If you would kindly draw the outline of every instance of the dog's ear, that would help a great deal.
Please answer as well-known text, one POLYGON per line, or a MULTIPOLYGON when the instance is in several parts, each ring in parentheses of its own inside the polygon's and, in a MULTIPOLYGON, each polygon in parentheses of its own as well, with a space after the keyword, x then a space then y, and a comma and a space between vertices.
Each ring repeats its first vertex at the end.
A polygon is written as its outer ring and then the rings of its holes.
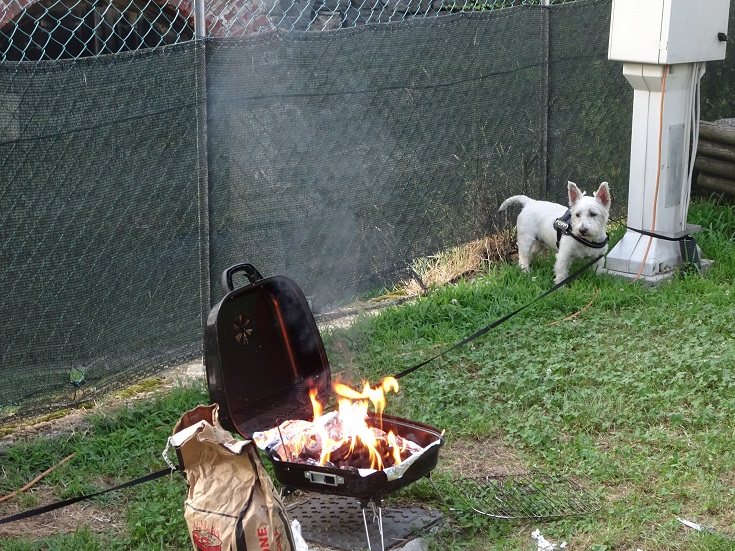
POLYGON ((605 208, 609 210, 611 203, 611 197, 608 182, 602 182, 597 190, 594 194, 594 196, 605 208))
POLYGON ((569 205, 572 206, 580 199, 585 195, 577 186, 574 182, 568 181, 568 191, 569 205))

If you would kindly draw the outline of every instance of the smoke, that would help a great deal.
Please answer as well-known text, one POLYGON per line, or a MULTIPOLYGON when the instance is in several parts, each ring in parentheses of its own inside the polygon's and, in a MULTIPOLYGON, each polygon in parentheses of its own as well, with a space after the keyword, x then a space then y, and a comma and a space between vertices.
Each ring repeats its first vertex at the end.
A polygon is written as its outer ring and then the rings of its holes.
MULTIPOLYGON (((513 133, 502 140, 536 144, 526 107, 508 108, 490 123, 486 119, 487 93, 496 93, 499 101, 536 93, 538 82, 520 77, 538 77, 538 51, 515 53, 511 63, 517 73, 506 74, 511 57, 503 61, 484 54, 477 44, 498 45, 510 51, 506 40, 517 39, 517 28, 503 19, 490 31, 486 22, 454 17, 450 25, 414 22, 397 32, 391 25, 320 33, 286 33, 277 31, 250 39, 211 41, 208 46, 208 137, 214 267, 240 262, 254 263, 264 275, 279 273, 291 277, 302 287, 315 310, 322 310, 404 278, 411 259, 482 237, 487 226, 487 208, 476 200, 487 195, 477 192, 493 178, 493 158, 507 165, 522 162, 520 155, 499 159, 493 146, 501 138, 493 132, 514 124, 513 133), (445 47, 453 43, 452 51, 468 52, 460 63, 445 47)), ((518 173, 503 166, 502 175, 518 173)))

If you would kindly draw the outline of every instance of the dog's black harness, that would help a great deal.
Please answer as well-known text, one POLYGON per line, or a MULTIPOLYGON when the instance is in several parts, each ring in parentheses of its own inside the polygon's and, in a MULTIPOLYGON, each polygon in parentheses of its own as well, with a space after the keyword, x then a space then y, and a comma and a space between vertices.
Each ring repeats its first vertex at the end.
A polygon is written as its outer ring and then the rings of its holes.
POLYGON ((571 219, 571 209, 568 209, 564 215, 554 221, 553 226, 557 233, 556 245, 558 250, 562 235, 568 235, 572 237, 580 243, 588 247, 599 249, 605 247, 608 243, 609 239, 609 235, 606 234, 605 239, 600 242, 593 242, 576 235, 572 232, 571 219))

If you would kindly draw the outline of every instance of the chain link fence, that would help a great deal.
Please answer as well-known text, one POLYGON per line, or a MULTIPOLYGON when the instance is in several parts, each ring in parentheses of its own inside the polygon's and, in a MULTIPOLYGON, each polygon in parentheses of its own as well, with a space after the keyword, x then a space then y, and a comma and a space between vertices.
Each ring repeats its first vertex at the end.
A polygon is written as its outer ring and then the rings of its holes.
POLYGON ((185 0, 172 0, 164 3, 154 1, 104 2, 57 0, 42 0, 37 2, 18 0, 2 3, 0 14, 0 53, 4 62, 39 61, 70 59, 119 53, 163 46, 192 40, 194 36, 193 5, 185 0))
POLYGON ((77 404, 199 353, 201 314, 201 235, 199 207, 201 157, 206 156, 197 139, 203 92, 197 89, 197 66, 203 67, 203 50, 192 42, 167 48, 65 61, 0 63, 0 282, 0 418, 77 404))
POLYGON ((36 61, 71 59, 140 50, 194 40, 198 20, 200 28, 197 37, 223 38, 242 37, 278 29, 293 31, 318 31, 400 21, 416 17, 433 17, 471 11, 489 11, 516 6, 538 4, 558 4, 574 0, 513 0, 480 2, 445 0, 213 0, 198 2, 194 0, 129 0, 100 2, 84 0, 13 0, 0 3, 0 59, 5 62, 36 61))
POLYGON ((562 200, 568 178, 590 191, 603 179, 611 182, 616 213, 625 211, 632 94, 619 65, 606 60, 611 0, 458 2, 443 0, 196 0, 83 2, 74 0, 0 2, 0 371, 0 423, 47 410, 74 406, 181 361, 200 356, 203 318, 220 296, 219 273, 229 265, 247 260, 266 275, 285 274, 301 285, 317 314, 410 276, 412 260, 492 233, 504 223, 495 211, 504 197, 517 193, 562 200))

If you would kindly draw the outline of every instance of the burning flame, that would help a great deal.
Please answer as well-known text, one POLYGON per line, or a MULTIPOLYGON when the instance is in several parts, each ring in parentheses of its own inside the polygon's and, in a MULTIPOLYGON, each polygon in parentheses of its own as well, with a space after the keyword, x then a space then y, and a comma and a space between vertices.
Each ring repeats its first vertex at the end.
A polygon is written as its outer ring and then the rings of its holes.
MULTIPOLYGON (((338 383, 333 384, 333 388, 338 397, 338 431, 332 423, 329 429, 323 415, 323 406, 317 399, 317 389, 311 389, 310 394, 314 417, 313 423, 321 448, 319 464, 323 466, 330 461, 332 454, 347 447, 350 454, 366 450, 369 456, 371 469, 382 470, 385 464, 384 457, 386 453, 392 458, 394 466, 402 463, 401 452, 406 452, 406 444, 399 445, 397 436, 390 430, 386 436, 382 431, 382 415, 386 406, 386 393, 399 391, 398 381, 391 376, 382 380, 378 386, 371 387, 369 383, 364 383, 362 391, 358 391, 344 384, 338 383), (368 426, 369 403, 373 406, 380 427, 368 426)), ((288 452, 298 455, 303 448, 315 444, 305 437, 297 442, 291 441, 288 446, 297 448, 288 452)))
POLYGON ((373 388, 366 382, 361 393, 344 384, 336 383, 332 386, 336 394, 348 400, 364 401, 366 398, 372 403, 379 418, 381 417, 386 405, 385 393, 391 391, 398 392, 399 388, 397 380, 392 377, 386 377, 377 387, 373 388))
POLYGON ((314 420, 322 416, 322 412, 323 410, 322 406, 317 399, 318 389, 313 387, 310 391, 310 398, 312 405, 314 416, 314 420))

